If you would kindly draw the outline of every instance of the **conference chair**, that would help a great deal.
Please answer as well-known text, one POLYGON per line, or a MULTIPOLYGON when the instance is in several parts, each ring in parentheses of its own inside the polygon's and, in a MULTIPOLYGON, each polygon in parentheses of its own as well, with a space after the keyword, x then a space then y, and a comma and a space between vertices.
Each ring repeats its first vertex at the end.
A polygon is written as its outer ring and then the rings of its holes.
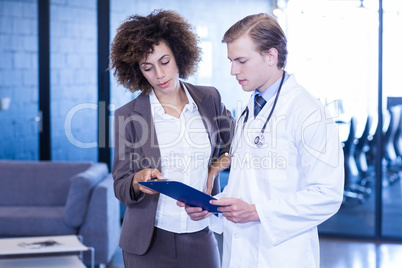
POLYGON ((399 106, 394 106, 388 109, 390 119, 388 128, 384 136, 384 155, 385 165, 386 177, 389 183, 393 183, 398 180, 399 180, 399 176, 400 166, 398 163, 398 159, 394 141, 395 141, 397 131, 399 127, 401 115, 401 110, 399 106))

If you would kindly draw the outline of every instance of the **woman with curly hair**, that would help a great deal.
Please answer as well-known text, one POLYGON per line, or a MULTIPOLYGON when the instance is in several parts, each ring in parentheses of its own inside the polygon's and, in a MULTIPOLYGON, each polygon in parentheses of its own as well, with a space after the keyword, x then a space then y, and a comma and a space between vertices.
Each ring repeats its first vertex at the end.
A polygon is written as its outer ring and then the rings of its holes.
POLYGON ((141 185, 137 182, 155 179, 166 179, 179 181, 212 195, 219 191, 219 180, 215 178, 226 165, 224 153, 229 150, 234 121, 230 113, 222 103, 220 95, 215 87, 196 86, 181 80, 195 73, 200 59, 200 51, 197 37, 192 31, 191 25, 178 14, 172 11, 157 10, 146 16, 132 15, 119 27, 111 47, 111 67, 118 82, 133 92, 140 91, 140 96, 116 110, 115 114, 113 175, 115 195, 127 207, 124 217, 120 241, 125 267, 220 267, 219 254, 215 237, 208 227, 208 219, 196 222, 191 220, 183 208, 178 206, 174 200, 141 185))

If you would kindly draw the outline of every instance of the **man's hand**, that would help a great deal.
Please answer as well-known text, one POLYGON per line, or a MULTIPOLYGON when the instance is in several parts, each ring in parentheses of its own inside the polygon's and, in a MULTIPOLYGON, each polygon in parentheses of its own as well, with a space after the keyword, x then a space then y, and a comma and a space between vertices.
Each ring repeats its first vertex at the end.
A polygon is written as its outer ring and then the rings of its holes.
POLYGON ((219 206, 218 209, 226 219, 235 223, 245 223, 253 221, 260 221, 258 214, 256 210, 255 205, 249 204, 237 198, 222 198, 218 200, 211 200, 210 203, 219 206))
POLYGON ((179 207, 184 207, 186 212, 193 221, 197 221, 202 220, 206 218, 212 214, 206 210, 204 210, 200 207, 192 207, 185 204, 182 202, 178 201, 176 202, 179 207))

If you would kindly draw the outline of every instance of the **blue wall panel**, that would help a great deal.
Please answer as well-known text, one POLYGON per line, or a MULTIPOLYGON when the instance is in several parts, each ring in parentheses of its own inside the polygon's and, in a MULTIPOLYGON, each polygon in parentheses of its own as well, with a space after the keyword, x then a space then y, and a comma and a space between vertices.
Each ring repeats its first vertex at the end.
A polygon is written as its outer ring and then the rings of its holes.
POLYGON ((97 86, 97 41, 96 0, 76 1, 58 1, 52 0, 50 10, 50 30, 51 50, 50 54, 51 82, 51 120, 52 160, 83 161, 97 161, 98 157, 97 144, 97 86))
POLYGON ((38 141, 38 135, 39 127, 35 119, 38 115, 38 69, 37 4, 35 0, 0 0, 0 99, 10 98, 10 107, 6 110, 0 110, 0 159, 36 160, 39 158, 38 141))

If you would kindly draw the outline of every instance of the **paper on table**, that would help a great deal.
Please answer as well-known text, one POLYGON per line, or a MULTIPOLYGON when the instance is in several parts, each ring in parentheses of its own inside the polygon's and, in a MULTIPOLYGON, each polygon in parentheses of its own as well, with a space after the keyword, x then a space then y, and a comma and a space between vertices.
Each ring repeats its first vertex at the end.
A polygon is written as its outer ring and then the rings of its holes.
POLYGON ((24 242, 17 244, 20 246, 26 248, 34 249, 38 249, 44 247, 57 246, 62 245, 56 241, 52 240, 46 240, 44 241, 28 243, 24 242))

